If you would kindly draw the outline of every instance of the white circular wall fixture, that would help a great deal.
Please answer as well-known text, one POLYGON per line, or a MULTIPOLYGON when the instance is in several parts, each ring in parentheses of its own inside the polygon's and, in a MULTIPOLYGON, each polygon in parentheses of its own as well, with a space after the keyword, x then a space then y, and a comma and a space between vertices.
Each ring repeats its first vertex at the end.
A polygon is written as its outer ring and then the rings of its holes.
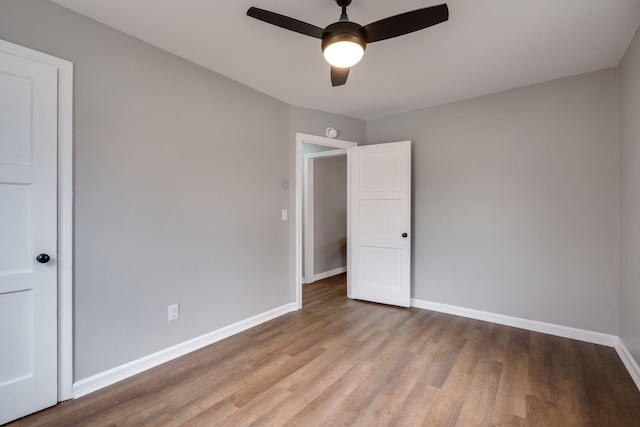
POLYGON ((332 139, 336 138, 336 137, 338 133, 334 128, 330 127, 329 126, 326 130, 326 136, 332 139))

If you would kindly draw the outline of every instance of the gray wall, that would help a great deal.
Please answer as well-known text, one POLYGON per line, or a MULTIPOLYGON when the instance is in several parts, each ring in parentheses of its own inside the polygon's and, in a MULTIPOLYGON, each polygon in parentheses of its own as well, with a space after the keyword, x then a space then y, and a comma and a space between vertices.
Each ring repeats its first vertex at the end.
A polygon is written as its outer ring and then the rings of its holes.
POLYGON ((75 381, 290 302, 288 279, 288 223, 281 221, 280 210, 288 206, 288 192, 283 190, 280 181, 288 175, 288 105, 44 0, 1 0, 0 5, 0 38, 75 62, 74 90, 75 234, 74 336, 75 381), (180 303, 181 319, 167 323, 167 305, 180 303))
POLYGON ((347 160, 346 155, 335 157, 314 159, 314 264, 315 274, 321 273, 347 266, 347 160))
POLYGON ((361 143, 365 143, 367 135, 367 122, 363 120, 296 106, 289 106, 289 119, 290 143, 295 145, 295 133, 301 133, 320 136, 324 137, 327 128, 332 127, 338 131, 337 139, 361 143))
POLYGON ((636 361, 640 362, 640 34, 637 33, 619 67, 620 115, 621 161, 621 282, 620 305, 620 337, 636 361))
POLYGON ((376 143, 408 139, 413 141, 413 297, 420 299, 617 335, 619 298, 618 261, 618 151, 616 69, 608 69, 441 106, 370 121, 368 125, 368 143, 376 143))

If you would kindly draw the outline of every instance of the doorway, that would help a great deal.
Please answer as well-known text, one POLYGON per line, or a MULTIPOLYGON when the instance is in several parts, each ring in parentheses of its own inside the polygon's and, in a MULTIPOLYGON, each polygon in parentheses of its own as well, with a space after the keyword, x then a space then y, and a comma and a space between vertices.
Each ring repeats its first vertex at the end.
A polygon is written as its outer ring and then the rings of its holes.
POLYGON ((310 284, 322 279, 346 272, 347 250, 347 167, 346 150, 304 143, 303 148, 303 265, 303 284, 310 284))
MULTIPOLYGON (((303 229, 302 225, 303 221, 303 166, 304 162, 303 151, 303 144, 312 144, 325 147, 329 147, 329 149, 338 149, 347 150, 347 177, 349 174, 349 159, 348 150, 358 145, 356 142, 346 141, 311 135, 296 133, 296 143, 295 164, 296 170, 295 187, 296 191, 295 198, 295 275, 296 297, 296 304, 298 309, 302 308, 303 257, 303 229)), ((349 227, 349 212, 347 209, 347 227, 349 227)), ((347 275, 349 270, 347 263, 347 275)), ((349 283, 347 286, 349 294, 349 283)), ((346 184, 348 189, 348 183, 344 183, 346 184)))

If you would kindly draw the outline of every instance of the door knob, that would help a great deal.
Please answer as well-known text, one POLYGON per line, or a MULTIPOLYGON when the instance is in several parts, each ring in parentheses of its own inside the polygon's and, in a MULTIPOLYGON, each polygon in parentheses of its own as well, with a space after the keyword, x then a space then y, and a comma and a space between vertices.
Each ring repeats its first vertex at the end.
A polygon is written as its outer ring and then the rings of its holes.
POLYGON ((36 261, 43 264, 49 262, 51 258, 50 257, 48 254, 44 253, 37 255, 35 259, 36 259, 36 261))
POLYGON ((402 233, 402 237, 404 238, 408 237, 408 234, 406 233, 402 233))

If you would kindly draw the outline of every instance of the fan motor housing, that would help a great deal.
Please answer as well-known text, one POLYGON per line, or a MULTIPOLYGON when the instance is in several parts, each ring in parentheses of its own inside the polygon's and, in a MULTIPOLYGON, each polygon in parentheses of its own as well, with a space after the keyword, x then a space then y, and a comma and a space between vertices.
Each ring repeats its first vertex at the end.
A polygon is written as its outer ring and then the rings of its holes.
POLYGON ((366 43, 364 35, 362 33, 360 25, 353 22, 337 22, 328 26, 324 30, 324 34, 322 40, 322 51, 324 51, 326 47, 336 42, 343 41, 350 41, 359 44, 365 51, 366 47, 366 43))

